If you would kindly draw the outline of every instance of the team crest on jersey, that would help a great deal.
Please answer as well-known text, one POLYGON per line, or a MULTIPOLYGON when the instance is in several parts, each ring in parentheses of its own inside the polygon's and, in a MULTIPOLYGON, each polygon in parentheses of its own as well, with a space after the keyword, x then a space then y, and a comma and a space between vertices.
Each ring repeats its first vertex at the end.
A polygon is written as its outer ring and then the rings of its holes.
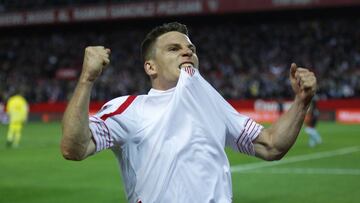
POLYGON ((184 70, 191 76, 192 76, 196 73, 195 72, 194 68, 189 66, 190 67, 184 67, 184 70))

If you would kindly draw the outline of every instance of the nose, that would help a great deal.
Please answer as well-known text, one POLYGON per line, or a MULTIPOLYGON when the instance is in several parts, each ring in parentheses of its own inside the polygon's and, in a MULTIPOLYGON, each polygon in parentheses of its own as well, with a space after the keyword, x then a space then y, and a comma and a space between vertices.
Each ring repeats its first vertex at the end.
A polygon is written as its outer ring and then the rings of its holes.
POLYGON ((193 51, 189 48, 185 48, 182 54, 182 56, 191 57, 193 55, 193 51))

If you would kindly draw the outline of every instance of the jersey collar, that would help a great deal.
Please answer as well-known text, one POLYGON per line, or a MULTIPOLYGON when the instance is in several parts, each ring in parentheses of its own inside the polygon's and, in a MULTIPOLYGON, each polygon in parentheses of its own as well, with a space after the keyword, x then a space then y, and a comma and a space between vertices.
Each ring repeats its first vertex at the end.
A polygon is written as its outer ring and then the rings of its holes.
POLYGON ((148 93, 148 95, 157 95, 170 93, 174 92, 175 88, 176 87, 174 87, 167 90, 160 90, 152 88, 150 90, 148 93))

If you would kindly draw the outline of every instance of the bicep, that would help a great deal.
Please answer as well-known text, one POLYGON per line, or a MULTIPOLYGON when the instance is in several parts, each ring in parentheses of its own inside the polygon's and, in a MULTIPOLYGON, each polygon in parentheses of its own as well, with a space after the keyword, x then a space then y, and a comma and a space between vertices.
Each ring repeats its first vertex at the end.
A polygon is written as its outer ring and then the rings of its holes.
POLYGON ((255 156, 261 159, 270 161, 273 160, 277 160, 279 155, 279 151, 274 147, 271 135, 270 129, 268 128, 263 128, 261 132, 259 134, 257 138, 253 140, 254 149, 255 153, 255 156))
POLYGON ((255 152, 255 156, 262 159, 266 160, 268 149, 269 144, 268 143, 270 142, 270 138, 266 129, 263 129, 259 134, 257 138, 255 139, 254 139, 253 143, 255 152))

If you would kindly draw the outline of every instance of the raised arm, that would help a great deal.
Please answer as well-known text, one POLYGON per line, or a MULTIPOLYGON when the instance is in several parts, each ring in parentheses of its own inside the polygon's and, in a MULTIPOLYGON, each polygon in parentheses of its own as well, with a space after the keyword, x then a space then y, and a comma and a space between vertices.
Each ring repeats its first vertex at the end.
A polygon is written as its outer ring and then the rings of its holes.
POLYGON ((290 69, 290 79, 293 90, 296 96, 292 105, 289 110, 285 113, 270 127, 262 130, 259 136, 253 141, 256 156, 265 160, 279 160, 284 156, 295 142, 301 128, 308 108, 316 90, 316 79, 313 72, 311 72, 307 69, 298 67, 293 62, 290 69))
POLYGON ((94 47, 87 47, 85 51, 82 71, 74 92, 65 111, 62 122, 62 128, 61 151, 64 157, 65 158, 71 160, 82 160, 91 154, 95 152, 95 143, 93 142, 91 133, 89 127, 89 119, 88 117, 90 98, 92 87, 97 77, 99 77, 104 68, 108 65, 110 61, 109 58, 110 50, 100 46, 94 47))

